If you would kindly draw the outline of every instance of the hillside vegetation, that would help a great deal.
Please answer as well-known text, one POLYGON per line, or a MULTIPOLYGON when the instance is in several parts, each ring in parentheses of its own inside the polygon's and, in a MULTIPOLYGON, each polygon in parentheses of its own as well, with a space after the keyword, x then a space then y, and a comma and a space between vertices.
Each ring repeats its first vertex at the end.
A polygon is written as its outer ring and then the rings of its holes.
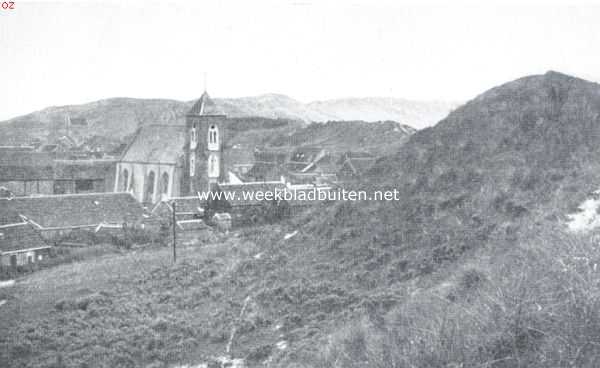
POLYGON ((598 367, 600 354, 599 253, 594 237, 563 232, 565 218, 600 182, 600 85, 557 73, 551 72, 516 80, 488 91, 456 110, 436 126, 413 134, 395 153, 379 160, 367 179, 355 186, 367 190, 397 188, 402 193, 398 201, 321 203, 276 225, 246 228, 216 244, 185 248, 178 266, 168 264, 169 249, 153 249, 43 271, 19 283, 9 294, 1 322, 8 327, 1 341, 4 361, 19 366, 135 366, 168 367, 209 362, 224 354, 234 326, 236 333, 231 354, 251 367, 598 367))
POLYGON ((293 146, 314 145, 322 147, 336 156, 347 151, 366 151, 378 156, 388 155, 395 152, 407 141, 410 136, 416 132, 414 128, 392 121, 368 123, 363 121, 331 121, 325 124, 310 124, 304 128, 282 134, 271 134, 264 144, 270 146, 293 146))
MULTIPOLYGON (((583 329, 600 321, 593 310, 597 303, 596 252, 591 245, 581 246, 572 234, 556 235, 565 227, 564 220, 600 183, 600 85, 554 72, 523 78, 492 89, 459 108, 434 127, 415 133, 397 153, 379 161, 370 174, 377 179, 362 183, 362 189, 402 188, 401 200, 391 203, 337 203, 312 222, 321 238, 332 238, 344 252, 339 256, 355 260, 359 267, 366 267, 373 261, 361 255, 385 254, 374 269, 380 274, 385 272, 394 280, 423 282, 442 270, 447 270, 446 278, 460 282, 449 286, 461 288, 459 269, 471 263, 479 267, 473 276, 475 285, 468 286, 454 296, 436 293, 414 298, 400 307, 412 310, 408 315, 392 317, 387 322, 400 324, 378 337, 401 339, 394 341, 370 341, 389 355, 376 355, 376 359, 393 359, 393 366, 443 366, 450 364, 505 366, 596 366, 599 349, 597 333, 583 329), (484 295, 478 295, 474 289, 480 281, 484 284, 484 295), (424 320, 417 317, 415 310, 425 311, 424 320), (530 321, 532 308, 541 308, 530 321), (428 333, 418 333, 416 329, 426 329, 428 333)), ((370 362, 370 366, 389 366, 390 360, 370 362)), ((342 350, 358 360, 361 356, 350 354, 347 340, 342 350)), ((360 331, 353 331, 348 338, 360 338, 360 331)))

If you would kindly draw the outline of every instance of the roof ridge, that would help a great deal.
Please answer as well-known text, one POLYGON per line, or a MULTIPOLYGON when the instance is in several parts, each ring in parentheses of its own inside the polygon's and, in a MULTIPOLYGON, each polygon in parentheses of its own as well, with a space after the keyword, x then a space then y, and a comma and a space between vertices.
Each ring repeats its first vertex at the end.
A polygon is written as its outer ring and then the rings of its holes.
POLYGON ((28 222, 24 221, 17 223, 10 223, 2 225, 0 225, 0 229, 5 228, 11 227, 22 226, 29 224, 28 222))
POLYGON ((23 196, 10 198, 0 198, 0 200, 19 200, 26 199, 47 198, 51 198, 62 197, 60 198, 69 197, 75 197, 96 196, 123 195, 127 195, 134 198, 132 194, 128 192, 95 192, 93 193, 80 193, 58 194, 51 194, 31 196, 23 196))
POLYGON ((183 128, 187 127, 183 124, 169 124, 155 123, 157 124, 152 123, 150 124, 146 124, 141 126, 140 128, 142 129, 146 127, 173 127, 183 128))
POLYGON ((186 114, 188 116, 225 116, 225 113, 221 111, 219 107, 209 95, 206 89, 202 94, 198 100, 196 100, 190 109, 186 114))

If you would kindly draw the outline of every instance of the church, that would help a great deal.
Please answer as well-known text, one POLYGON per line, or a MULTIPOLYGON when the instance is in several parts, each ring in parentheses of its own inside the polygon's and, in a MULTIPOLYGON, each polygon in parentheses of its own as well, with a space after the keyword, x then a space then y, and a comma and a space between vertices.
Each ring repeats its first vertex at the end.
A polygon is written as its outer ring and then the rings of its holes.
POLYGON ((146 204, 153 204, 169 198, 194 195, 201 191, 215 190, 218 183, 223 183, 227 177, 224 167, 223 143, 226 136, 226 116, 218 110, 217 106, 205 91, 198 101, 194 104, 185 117, 186 125, 147 125, 140 127, 116 166, 114 192, 130 192, 139 201, 146 204))

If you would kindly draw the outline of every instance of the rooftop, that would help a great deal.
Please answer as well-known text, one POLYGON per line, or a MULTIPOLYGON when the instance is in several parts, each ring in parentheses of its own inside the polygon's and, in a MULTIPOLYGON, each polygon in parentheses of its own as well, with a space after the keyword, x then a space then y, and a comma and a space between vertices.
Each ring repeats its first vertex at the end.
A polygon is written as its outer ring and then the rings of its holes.
POLYGON ((132 142, 126 150, 121 160, 122 162, 155 163, 175 165, 179 163, 180 158, 183 154, 183 149, 185 142, 185 127, 177 125, 151 125, 144 126, 138 130, 132 142))
POLYGON ((120 224, 125 223, 134 223, 143 220, 144 210, 139 202, 129 193, 93 193, 87 194, 52 195, 32 197, 16 197, 12 199, 0 199, 0 208, 8 208, 43 228, 66 228, 92 226, 96 226, 102 223, 120 224))
POLYGON ((29 249, 40 248, 45 248, 49 247, 42 238, 39 232, 29 223, 21 223, 13 225, 0 227, 0 252, 6 252, 29 249))
POLYGON ((53 158, 50 154, 42 152, 22 151, 6 149, 0 151, 0 178, 3 180, 21 180, 25 179, 34 180, 52 180, 53 176, 53 158))
POLYGON ((207 92, 205 91, 192 107, 188 113, 188 115, 224 115, 222 111, 218 107, 215 102, 211 99, 207 92))

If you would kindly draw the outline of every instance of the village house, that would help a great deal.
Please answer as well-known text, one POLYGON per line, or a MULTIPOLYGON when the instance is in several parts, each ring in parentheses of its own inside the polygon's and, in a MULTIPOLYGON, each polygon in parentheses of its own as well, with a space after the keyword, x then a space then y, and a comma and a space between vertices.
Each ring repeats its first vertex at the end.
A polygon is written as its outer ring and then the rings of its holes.
POLYGON ((155 216, 161 219, 165 222, 170 222, 173 214, 173 206, 175 206, 175 211, 176 221, 183 221, 201 219, 204 217, 204 203, 201 202, 198 196, 191 196, 187 197, 175 197, 160 202, 155 205, 151 212, 155 216))
POLYGON ((34 228, 32 224, 28 223, 9 207, 0 205, 0 265, 15 267, 35 263, 41 261, 47 257, 51 248, 40 235, 39 231, 34 228))
POLYGON ((340 168, 337 175, 340 180, 354 180, 363 177, 375 163, 376 157, 366 152, 346 152, 341 157, 339 161, 340 165, 340 168))
POLYGON ((56 159, 55 153, 14 150, 0 150, 0 186, 18 196, 82 193, 111 191, 113 188, 116 160, 97 160, 93 159, 77 160, 68 160, 56 159))
POLYGON ((0 186, 5 188, 16 195, 20 196, 38 194, 53 194, 54 189, 53 164, 53 156, 47 153, 6 149, 0 151, 0 186))
POLYGON ((14 193, 7 189, 7 188, 0 186, 0 198, 11 198, 15 196, 14 193))
POLYGON ((230 231, 232 227, 232 218, 230 214, 228 213, 215 213, 212 218, 212 221, 215 225, 219 231, 226 233, 230 231))
POLYGON ((52 239, 66 235, 75 230, 82 230, 96 232, 106 229, 114 229, 121 230, 128 227, 142 227, 144 223, 150 216, 145 212, 140 203, 128 193, 94 193, 88 194, 52 195, 30 197, 15 197, 11 199, 0 199, 0 206, 16 213, 24 220, 33 225, 36 230, 40 232, 44 239, 52 239))
POLYGON ((177 238, 184 243, 190 243, 196 241, 212 231, 204 220, 205 214, 204 205, 206 204, 201 202, 198 196, 190 196, 188 197, 175 197, 168 200, 164 200, 155 205, 151 212, 159 220, 163 226, 172 226, 173 215, 177 226, 177 238))
POLYGON ((245 177, 251 181, 271 181, 276 180, 283 176, 288 181, 295 184, 311 184, 320 185, 336 182, 337 165, 330 152, 318 146, 303 146, 292 149, 290 147, 280 148, 281 147, 257 149, 255 152, 255 165, 246 173, 245 177))
POLYGON ((115 176, 116 160, 106 159, 61 160, 61 159, 54 160, 53 171, 54 186, 53 193, 58 194, 89 193, 99 193, 112 191, 115 176))
POLYGON ((259 161, 252 166, 249 171, 242 176, 245 181, 254 182, 276 181, 277 180, 287 173, 283 165, 275 162, 271 162, 259 161))

